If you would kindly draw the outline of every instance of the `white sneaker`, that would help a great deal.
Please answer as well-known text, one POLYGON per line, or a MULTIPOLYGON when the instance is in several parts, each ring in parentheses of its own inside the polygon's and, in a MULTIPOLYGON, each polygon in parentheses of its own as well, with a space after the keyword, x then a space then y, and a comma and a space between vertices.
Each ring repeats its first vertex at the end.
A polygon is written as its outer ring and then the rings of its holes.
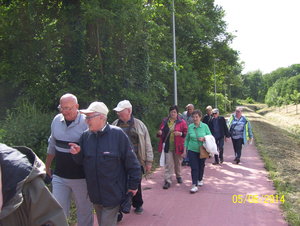
POLYGON ((195 185, 193 185, 192 190, 191 188, 190 193, 196 193, 198 191, 198 187, 195 185))
POLYGON ((198 186, 203 186, 203 180, 199 181, 198 182, 198 186))

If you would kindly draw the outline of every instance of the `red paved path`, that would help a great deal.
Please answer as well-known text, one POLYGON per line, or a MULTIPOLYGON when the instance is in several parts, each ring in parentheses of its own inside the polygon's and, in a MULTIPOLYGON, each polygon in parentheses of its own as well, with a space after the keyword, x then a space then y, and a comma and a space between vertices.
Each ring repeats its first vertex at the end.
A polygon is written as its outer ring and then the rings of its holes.
MULTIPOLYGON (((285 221, 279 208, 279 203, 263 203, 267 198, 263 198, 261 203, 249 203, 248 200, 244 203, 233 203, 233 195, 242 195, 244 199, 248 195, 271 195, 275 193, 272 183, 268 178, 263 163, 258 154, 255 146, 251 145, 243 146, 241 162, 238 166, 233 161, 234 157, 232 143, 230 139, 224 146, 224 164, 216 166, 212 165, 214 158, 207 159, 204 176, 204 186, 200 188, 198 192, 194 194, 188 193, 192 186, 191 182, 190 167, 186 166, 182 167, 182 174, 183 184, 177 184, 174 174, 171 187, 167 190, 162 189, 164 182, 164 168, 159 168, 152 174, 148 176, 148 180, 143 179, 142 184, 144 204, 144 213, 140 215, 135 214, 133 208, 130 214, 124 215, 123 220, 118 226, 154 226, 178 225, 182 226, 191 225, 207 225, 211 226, 218 225, 270 225, 274 226, 281 225, 288 225, 285 221)), ((95 217, 95 225, 98 225, 95 217)))

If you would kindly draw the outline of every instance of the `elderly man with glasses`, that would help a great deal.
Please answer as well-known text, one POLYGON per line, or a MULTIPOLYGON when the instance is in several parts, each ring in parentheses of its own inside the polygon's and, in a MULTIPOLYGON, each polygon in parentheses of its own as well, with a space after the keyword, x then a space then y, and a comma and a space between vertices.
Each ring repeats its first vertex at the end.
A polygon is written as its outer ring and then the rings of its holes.
POLYGON ((52 174, 50 168, 52 161, 55 156, 55 168, 52 183, 52 191, 54 196, 63 208, 66 216, 68 217, 70 208, 71 193, 73 193, 75 200, 77 215, 77 226, 93 226, 93 206, 89 198, 85 177, 86 177, 83 166, 75 163, 70 152, 70 148, 69 143, 79 143, 80 137, 84 131, 88 129, 84 115, 80 114, 78 110, 79 105, 76 97, 72 94, 67 93, 60 98, 60 104, 58 107, 61 113, 55 116, 51 125, 51 134, 48 140, 48 145, 46 163, 46 171, 50 178, 52 178, 52 174))
POLYGON ((215 157, 215 163, 214 161, 213 165, 216 165, 220 163, 223 163, 224 159, 223 157, 224 145, 224 136, 225 138, 225 142, 227 142, 229 135, 228 130, 225 119, 223 116, 219 116, 219 110, 218 108, 214 108, 212 111, 212 115, 213 117, 212 119, 208 121, 208 125, 213 136, 214 136, 217 146, 219 150, 219 156, 217 155, 213 156, 215 157), (220 158, 220 162, 219 160, 220 158))
POLYGON ((89 130, 85 131, 80 138, 79 145, 70 142, 71 147, 71 152, 76 163, 83 165, 86 173, 86 177, 89 195, 91 200, 94 204, 99 226, 113 226, 117 225, 117 218, 120 205, 124 199, 126 194, 136 195, 141 178, 141 169, 137 158, 133 150, 132 144, 130 140, 123 130, 119 127, 107 124, 107 115, 109 111, 104 102, 92 102, 88 108, 80 111, 81 113, 86 114, 86 122, 89 126, 89 130))

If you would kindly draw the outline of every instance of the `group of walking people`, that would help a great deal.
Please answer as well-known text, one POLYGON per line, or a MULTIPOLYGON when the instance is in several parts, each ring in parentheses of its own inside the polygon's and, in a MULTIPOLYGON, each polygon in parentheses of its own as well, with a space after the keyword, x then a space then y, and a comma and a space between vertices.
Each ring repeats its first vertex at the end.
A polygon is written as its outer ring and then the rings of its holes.
MULTIPOLYGON (((72 192, 75 200, 78 226, 90 226, 94 225, 93 208, 95 210, 99 226, 112 226, 123 220, 123 204, 126 203, 133 207, 136 214, 143 214, 143 202, 141 184, 142 174, 151 170, 153 159, 153 151, 148 130, 144 123, 132 115, 132 104, 127 100, 120 101, 114 109, 118 117, 111 125, 106 121, 109 110, 103 102, 92 102, 88 108, 79 110, 79 105, 75 95, 68 93, 61 96, 58 108, 60 113, 55 116, 51 125, 51 134, 48 140, 47 156, 45 166, 29 148, 13 148, 0 144, 0 183, 2 178, 8 181, 13 172, 17 175, 14 180, 10 180, 10 188, 0 185, 0 225, 5 222, 5 225, 66 225, 69 214, 72 192), (48 190, 43 182, 47 174, 47 183, 52 182, 52 195, 48 190), (15 166, 1 171, 1 166, 11 165, 15 166), (52 162, 55 157, 55 168, 54 173, 51 169, 52 162), (36 197, 39 193, 43 193, 43 199, 36 197), (11 164, 11 156, 18 156, 11 164)), ((164 154, 165 158, 164 162, 165 170, 163 189, 170 189, 174 168, 177 182, 182 184, 181 165, 187 165, 191 166, 192 186, 190 193, 198 192, 198 186, 203 186, 203 177, 206 158, 201 157, 200 151, 207 140, 207 136, 213 136, 219 150, 219 155, 215 155, 215 165, 224 162, 223 151, 224 139, 232 138, 235 154, 235 160, 238 165, 241 157, 242 144, 246 145, 247 140, 252 138, 251 124, 242 114, 242 109, 238 107, 226 124, 224 117, 219 116, 219 110, 206 107, 207 113, 202 121, 202 112, 189 103, 181 116, 178 106, 174 105, 169 108, 169 116, 163 119, 156 136, 160 138, 158 151, 164 154)))
POLYGON ((167 189, 170 188, 172 181, 173 169, 174 167, 177 183, 182 183, 181 172, 181 166, 189 165, 191 167, 192 187, 189 192, 194 193, 198 191, 198 186, 203 186, 203 177, 206 157, 202 157, 201 152, 206 151, 202 144, 205 142, 210 142, 211 135, 213 136, 219 153, 214 155, 215 160, 212 164, 217 165, 224 162, 224 141, 226 142, 231 137, 233 144, 236 164, 240 164, 242 145, 247 145, 247 140, 252 139, 253 136, 250 123, 246 117, 242 115, 242 107, 237 107, 234 114, 233 113, 227 122, 224 117, 219 115, 219 109, 208 106, 206 109, 207 113, 201 122, 202 112, 198 109, 194 110, 194 106, 190 104, 186 106, 186 111, 180 115, 178 106, 174 105, 169 108, 169 116, 164 118, 157 133, 157 137, 160 137, 158 152, 165 156, 165 172, 163 189, 167 189))

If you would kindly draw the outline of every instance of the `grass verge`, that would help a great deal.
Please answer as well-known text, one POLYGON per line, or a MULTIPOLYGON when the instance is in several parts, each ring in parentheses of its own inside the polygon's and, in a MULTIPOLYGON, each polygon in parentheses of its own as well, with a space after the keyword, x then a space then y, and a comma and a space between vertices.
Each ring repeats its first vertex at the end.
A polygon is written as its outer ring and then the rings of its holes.
POLYGON ((269 172, 269 176, 272 181, 277 191, 277 195, 280 197, 284 196, 284 202, 280 206, 283 211, 283 215, 288 223, 291 225, 296 226, 300 225, 300 199, 299 201, 300 193, 300 163, 299 165, 300 157, 300 141, 299 137, 292 134, 276 125, 271 121, 268 120, 254 111, 257 107, 250 105, 244 108, 245 112, 251 123, 254 135, 255 144, 263 161, 264 161, 265 167, 269 172))

